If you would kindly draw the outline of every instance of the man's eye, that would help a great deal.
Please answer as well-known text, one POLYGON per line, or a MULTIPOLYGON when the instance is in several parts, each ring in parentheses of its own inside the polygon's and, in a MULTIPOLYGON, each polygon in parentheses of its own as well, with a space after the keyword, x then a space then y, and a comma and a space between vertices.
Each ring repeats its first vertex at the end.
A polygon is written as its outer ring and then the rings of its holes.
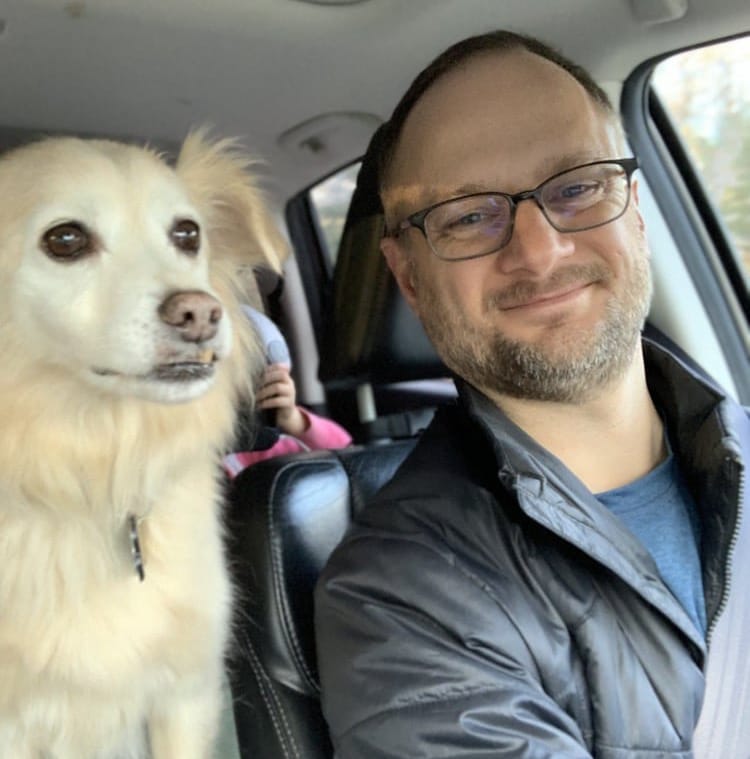
POLYGON ((467 227, 473 225, 479 224, 486 220, 487 214, 481 211, 471 211, 473 212, 466 213, 451 220, 447 223, 446 227, 467 227))
POLYGON ((477 209, 444 217, 436 227, 432 230, 436 237, 444 239, 460 240, 467 239, 473 239, 477 234, 481 235, 486 228, 491 225, 491 215, 484 209, 477 209))
POLYGON ((580 182, 573 184, 564 186, 559 190, 559 195, 562 200, 571 199, 577 199, 583 197, 588 197, 596 194, 601 191, 602 187, 601 183, 595 182, 580 182))

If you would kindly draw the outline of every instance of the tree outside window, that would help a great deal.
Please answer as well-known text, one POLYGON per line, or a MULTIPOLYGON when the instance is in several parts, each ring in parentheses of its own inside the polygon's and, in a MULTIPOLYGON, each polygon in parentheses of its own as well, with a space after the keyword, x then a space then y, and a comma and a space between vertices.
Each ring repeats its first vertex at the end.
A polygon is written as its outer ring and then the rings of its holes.
POLYGON ((652 83, 660 100, 667 110, 716 205, 723 218, 746 275, 746 282, 750 280, 750 38, 745 37, 677 54, 661 63, 655 68, 652 83))

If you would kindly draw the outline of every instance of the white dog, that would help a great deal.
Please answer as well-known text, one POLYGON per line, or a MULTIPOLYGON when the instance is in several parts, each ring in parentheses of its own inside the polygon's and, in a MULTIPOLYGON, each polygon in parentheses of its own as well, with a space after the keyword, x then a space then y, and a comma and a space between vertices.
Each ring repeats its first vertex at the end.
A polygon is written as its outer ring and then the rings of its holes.
POLYGON ((224 654, 230 623, 231 592, 223 560, 217 463, 232 434, 237 400, 251 391, 254 361, 261 360, 231 284, 238 267, 273 260, 281 245, 244 161, 227 142, 210 144, 200 133, 187 138, 174 169, 148 149, 111 142, 54 137, 0 156, 0 710, 0 759, 96 759, 151 756, 155 759, 206 759, 216 732, 224 654))

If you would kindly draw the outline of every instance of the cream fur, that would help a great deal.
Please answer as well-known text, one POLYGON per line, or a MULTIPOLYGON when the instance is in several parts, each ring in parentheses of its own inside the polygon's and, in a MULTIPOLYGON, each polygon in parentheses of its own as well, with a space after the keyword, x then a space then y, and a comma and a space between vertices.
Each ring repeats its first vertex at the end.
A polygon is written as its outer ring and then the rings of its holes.
POLYGON ((51 138, 4 155, 0 163, 0 428, 0 757, 11 759, 121 759, 153 755, 153 759, 206 759, 216 729, 222 664, 230 623, 231 592, 222 553, 218 459, 231 437, 238 400, 251 394, 250 379, 259 354, 231 283, 237 267, 266 262, 278 267, 284 246, 272 226, 247 164, 231 142, 211 143, 199 132, 187 138, 175 168, 147 149, 104 141, 51 138), (182 290, 208 292, 219 300, 225 313, 211 346, 218 358, 213 379, 184 383, 134 379, 173 356, 185 361, 196 347, 176 338, 159 319, 156 308, 169 293, 182 290), (95 253, 70 263, 52 260, 39 245, 44 232, 59 223, 76 220, 98 239, 95 253), (196 257, 173 247, 167 232, 179 218, 193 218, 201 227, 202 246, 196 257), (130 554, 126 523, 128 514, 138 515, 146 581, 137 578, 130 554))

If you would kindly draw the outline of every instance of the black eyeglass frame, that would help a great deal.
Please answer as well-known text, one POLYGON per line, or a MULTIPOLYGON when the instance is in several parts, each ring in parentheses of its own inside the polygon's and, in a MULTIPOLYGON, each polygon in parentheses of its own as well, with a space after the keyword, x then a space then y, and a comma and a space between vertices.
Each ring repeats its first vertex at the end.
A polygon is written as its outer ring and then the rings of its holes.
POLYGON ((441 260, 452 262, 474 259, 490 255, 499 251, 509 243, 512 237, 517 207, 524 200, 533 199, 549 224, 558 232, 569 233, 590 230, 613 222, 624 214, 630 204, 632 174, 639 168, 636 157, 628 158, 604 159, 573 166, 550 176, 532 189, 512 194, 498 191, 477 192, 451 198, 433 204, 410 215, 398 224, 392 232, 386 231, 385 236, 397 239, 402 232, 414 227, 421 231, 432 253, 441 260), (617 215, 608 220, 591 225, 572 229, 562 229, 550 219, 540 199, 542 189, 550 182, 567 173, 592 166, 607 164, 619 165, 625 173, 627 181, 627 197, 622 209, 617 215), (426 216, 435 209, 456 201, 487 195, 502 196, 508 200, 510 207, 510 218, 507 227, 507 233, 501 245, 486 252, 458 257, 445 257, 436 252, 427 234, 425 223, 426 216))

